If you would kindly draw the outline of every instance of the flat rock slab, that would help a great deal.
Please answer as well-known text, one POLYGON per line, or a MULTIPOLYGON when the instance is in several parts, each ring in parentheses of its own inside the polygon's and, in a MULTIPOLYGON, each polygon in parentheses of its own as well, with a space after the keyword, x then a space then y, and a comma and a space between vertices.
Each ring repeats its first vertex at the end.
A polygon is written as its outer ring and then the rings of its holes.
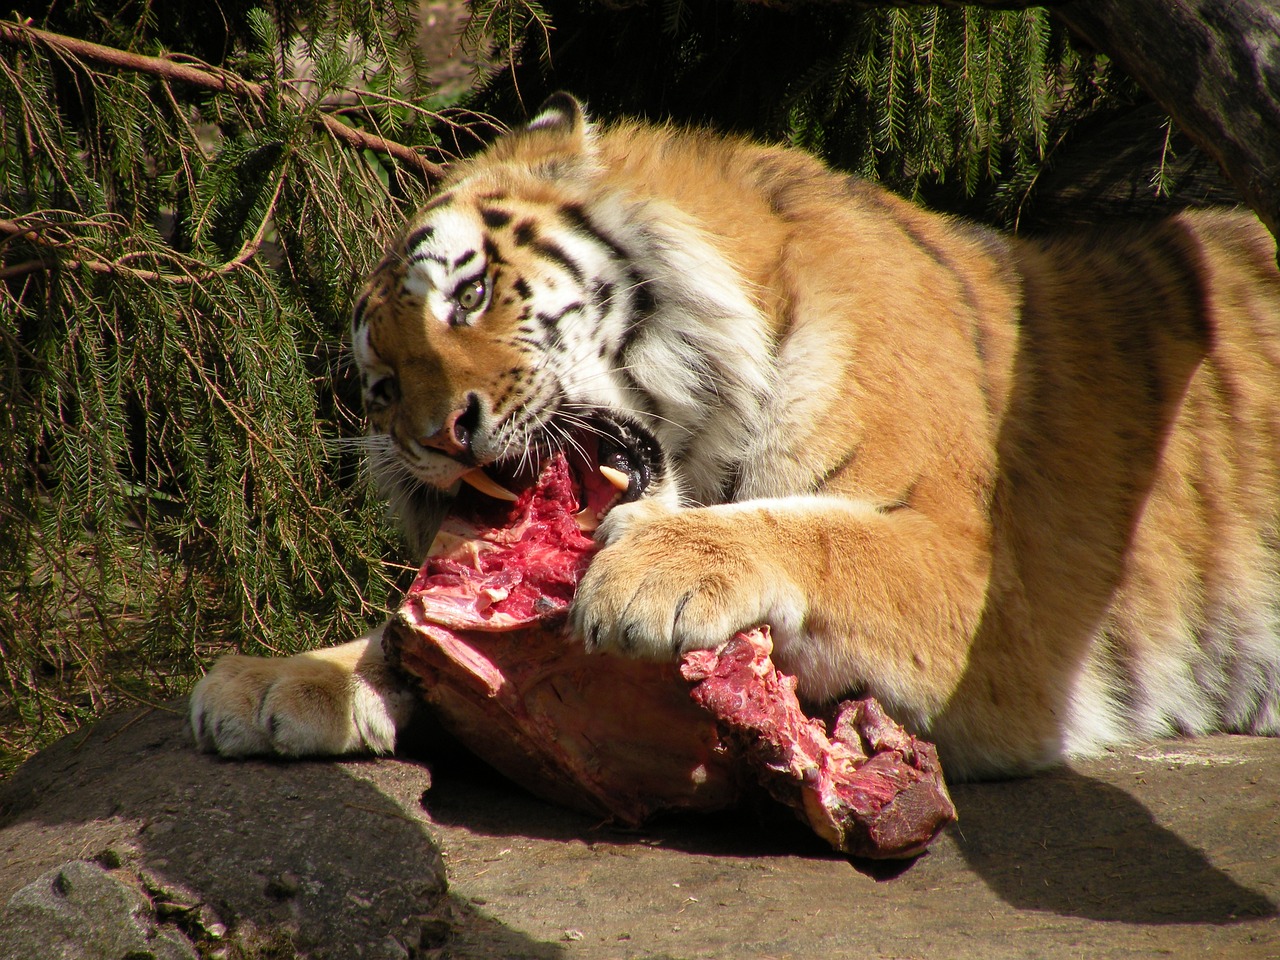
POLYGON ((627 833, 537 801, 463 757, 427 764, 401 759, 286 763, 228 762, 196 753, 177 710, 115 716, 40 753, 0 786, 0 959, 108 956, 61 933, 67 917, 111 931, 140 956, 375 958, 803 958, 1280 957, 1280 740, 1216 737, 1143 746, 1030 779, 953 787, 960 818, 920 860, 895 868, 834 857, 808 830, 767 805, 729 815, 681 817, 627 833))

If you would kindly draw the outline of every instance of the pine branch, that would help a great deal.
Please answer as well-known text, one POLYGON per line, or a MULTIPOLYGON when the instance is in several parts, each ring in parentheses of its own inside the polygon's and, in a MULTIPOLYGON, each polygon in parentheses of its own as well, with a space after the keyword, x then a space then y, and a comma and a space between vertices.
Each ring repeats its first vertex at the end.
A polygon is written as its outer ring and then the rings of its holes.
MULTIPOLYGON (((206 64, 142 55, 42 30, 11 21, 0 23, 0 41, 15 45, 39 46, 72 59, 91 62, 117 69, 142 73, 216 92, 222 92, 261 101, 265 99, 266 89, 263 85, 248 81, 231 72, 206 64)), ((321 113, 317 119, 333 137, 349 146, 384 153, 413 168, 426 179, 433 182, 442 178, 445 168, 428 160, 412 148, 351 126, 332 114, 321 113)))
MULTIPOLYGON (((393 105, 387 95, 416 90, 423 71, 408 74, 344 41, 346 21, 332 15, 320 25, 327 42, 314 55, 315 84, 296 84, 272 70, 289 48, 260 41, 232 72, 168 53, 149 57, 0 21, 0 390, 0 481, 0 581, 12 588, 0 614, 0 702, 20 704, 25 735, 13 738, 14 714, 0 717, 0 769, 34 744, 122 701, 177 695, 204 659, 230 649, 291 651, 356 635, 385 604, 395 574, 382 564, 395 550, 382 505, 360 473, 348 377, 341 372, 339 340, 355 285, 409 209, 421 202, 438 170, 404 147, 389 159, 387 143, 353 127, 397 135, 365 118, 320 116, 357 70, 386 90, 342 98, 344 107, 376 107, 383 122, 413 127, 424 110, 411 91, 393 105)), ((408 9, 414 0, 375 0, 377 19, 408 9)), ((144 37, 146 24, 125 23, 124 34, 144 37)))
MULTIPOLYGON (((1274 0, 1241 0, 1225 5, 1215 0, 972 0, 871 0, 872 5, 891 7, 932 5, 984 7, 990 9, 1046 8, 1080 38, 1121 65, 1207 154, 1216 159, 1238 192, 1279 240, 1280 232, 1280 141, 1274 133, 1280 128, 1280 76, 1273 67, 1280 59, 1280 10, 1274 0)), ((792 11, 830 5, 850 4, 856 0, 747 0, 781 6, 792 11)))
MULTIPOLYGON (((270 217, 283 185, 283 178, 277 182, 271 202, 267 206, 267 215, 261 221, 254 235, 245 242, 234 258, 214 267, 180 274, 170 274, 128 266, 125 261, 129 253, 113 261, 105 261, 92 257, 77 259, 64 259, 55 262, 72 269, 83 267, 97 273, 110 274, 122 274, 141 280, 182 285, 201 283, 226 274, 249 263, 260 248, 270 221, 270 217)), ((50 250, 65 249, 79 250, 75 243, 60 243, 45 236, 38 226, 0 218, 0 233, 9 234, 8 238, 0 243, 0 248, 8 239, 19 238, 50 250)), ((50 268, 55 263, 45 260, 29 260, 0 269, 0 279, 7 279, 50 268)), ((50 226, 66 226, 49 222, 50 226)), ((154 251, 148 251, 147 255, 156 255, 154 251)), ((180 258, 180 263, 187 262, 185 258, 180 258)))

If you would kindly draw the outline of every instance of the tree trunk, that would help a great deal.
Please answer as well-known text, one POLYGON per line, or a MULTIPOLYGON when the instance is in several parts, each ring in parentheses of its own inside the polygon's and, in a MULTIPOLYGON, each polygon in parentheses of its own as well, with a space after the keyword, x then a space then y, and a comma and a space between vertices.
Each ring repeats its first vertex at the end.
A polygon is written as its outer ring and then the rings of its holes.
MULTIPOLYGON (((1280 4, 1275 0, 868 0, 883 5, 970 5, 1009 10, 1044 5, 1082 41, 1115 60, 1157 101, 1183 131, 1218 162, 1240 196, 1280 240, 1280 4)), ((756 0, 800 7, 807 0, 756 0)), ((850 0, 812 0, 836 3, 850 0)))
POLYGON ((1075 34, 1117 62, 1154 97, 1188 136, 1219 162, 1229 179, 1274 235, 1280 238, 1280 6, 1273 0, 1065 0, 1048 6, 1075 34))

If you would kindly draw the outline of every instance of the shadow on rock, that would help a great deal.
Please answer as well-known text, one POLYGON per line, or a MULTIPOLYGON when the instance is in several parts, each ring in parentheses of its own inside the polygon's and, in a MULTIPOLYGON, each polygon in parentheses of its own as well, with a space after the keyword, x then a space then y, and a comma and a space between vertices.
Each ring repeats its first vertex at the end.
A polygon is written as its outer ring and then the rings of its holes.
MULTIPOLYGON (((251 955, 326 957, 408 957, 444 946, 456 932, 491 956, 551 958, 562 955, 557 944, 538 943, 449 898, 441 857, 420 816, 418 799, 430 784, 430 773, 421 765, 396 761, 228 763, 196 752, 180 714, 152 712, 112 718, 67 738, 36 756, 0 787, 0 845, 9 861, 0 873, 0 905, 24 889, 23 904, 54 900, 77 886, 51 869, 69 861, 96 860, 116 880, 143 893, 154 914, 147 922, 168 934, 178 931, 198 946, 229 942, 251 955)), ((38 908, 25 908, 24 921, 40 937, 38 908)), ((91 951, 66 956, 97 956, 91 951)))
POLYGON ((961 784, 951 790, 961 817, 951 833, 969 865, 999 897, 1016 908, 1098 920, 1143 924, 1229 923, 1277 914, 1276 905, 1263 895, 1239 884, 1211 863, 1204 853, 1158 822, 1140 802, 1120 788, 1066 769, 1024 779, 997 783, 961 784))
MULTIPOLYGON (((812 859, 849 861, 848 857, 836 852, 788 809, 761 790, 756 794, 747 794, 737 806, 713 813, 677 812, 662 814, 634 829, 542 801, 470 755, 452 751, 446 756, 433 758, 434 784, 421 800, 434 822, 493 837, 533 837, 555 841, 600 840, 616 844, 656 845, 698 855, 739 858, 802 857, 812 859)), ((913 861, 892 861, 897 872, 913 861)), ((857 867, 874 861, 854 861, 857 867)))

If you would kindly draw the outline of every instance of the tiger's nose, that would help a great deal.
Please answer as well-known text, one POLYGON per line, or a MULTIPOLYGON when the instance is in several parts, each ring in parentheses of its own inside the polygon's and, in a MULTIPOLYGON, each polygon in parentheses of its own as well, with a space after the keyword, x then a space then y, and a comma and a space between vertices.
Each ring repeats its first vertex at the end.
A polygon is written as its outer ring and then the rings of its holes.
POLYGON ((469 451, 473 432, 478 422, 480 411, 478 398, 473 394, 468 397, 467 406, 453 411, 447 415, 440 430, 430 435, 419 438, 419 443, 425 447, 438 450, 450 456, 456 456, 469 451))

